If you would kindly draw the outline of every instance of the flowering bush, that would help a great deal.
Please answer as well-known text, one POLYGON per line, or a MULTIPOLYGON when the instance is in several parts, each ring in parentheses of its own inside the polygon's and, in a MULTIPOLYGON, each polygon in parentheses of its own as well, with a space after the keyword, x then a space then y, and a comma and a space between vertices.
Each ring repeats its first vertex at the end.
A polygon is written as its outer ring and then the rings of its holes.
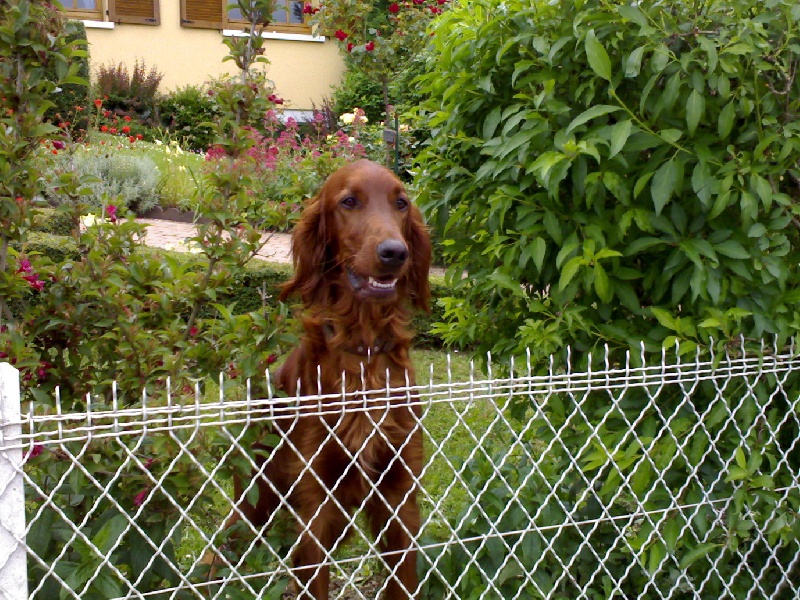
POLYGON ((426 46, 429 35, 427 31, 432 20, 447 6, 448 0, 409 0, 398 2, 383 0, 376 2, 365 0, 324 0, 318 8, 306 4, 305 13, 312 15, 311 22, 319 27, 323 33, 336 39, 342 52, 348 57, 348 63, 363 71, 380 84, 383 92, 385 115, 390 115, 389 82, 404 65, 426 46))
MULTIPOLYGON (((366 125, 367 120, 362 111, 355 109, 353 113, 342 116, 341 128, 334 133, 327 133, 324 117, 319 112, 304 130, 295 119, 289 118, 284 122, 275 110, 267 111, 261 127, 262 131, 250 130, 252 146, 238 162, 237 168, 249 175, 251 180, 250 193, 263 204, 265 210, 264 219, 276 230, 286 230, 291 228, 299 215, 302 202, 317 192, 328 175, 347 162, 363 157, 378 158, 382 149, 381 130, 366 125)), ((211 149, 206 156, 208 169, 212 171, 227 168, 225 150, 218 146, 211 149)))
MULTIPOLYGON (((194 379, 224 371, 232 378, 247 378, 263 373, 288 337, 283 331, 286 309, 265 299, 253 312, 237 314, 215 302, 231 293, 246 264, 260 248, 261 232, 253 225, 267 220, 259 199, 248 192, 249 175, 238 167, 254 143, 250 129, 243 128, 266 103, 254 91, 250 70, 263 40, 254 37, 230 41, 243 74, 220 94, 221 115, 215 126, 225 157, 206 177, 198 203, 203 221, 192 241, 201 251, 191 265, 175 260, 169 254, 142 249, 143 226, 125 218, 118 198, 105 197, 103 206, 88 207, 92 181, 77 169, 83 149, 68 128, 41 122, 56 84, 76 83, 75 48, 66 43, 58 13, 49 4, 22 0, 6 0, 0 19, 0 358, 21 370, 24 402, 35 402, 44 410, 54 410, 55 386, 59 386, 60 408, 67 411, 139 405, 145 393, 154 402, 164 397, 169 380, 173 397, 179 401, 195 396, 194 379), (75 254, 64 260, 50 259, 37 252, 29 233, 36 222, 43 193, 54 190, 67 201, 57 209, 72 218, 75 254), (63 168, 45 180, 41 169, 43 153, 64 161, 63 168), (45 67, 65 76, 56 82, 44 76, 45 67), (79 226, 81 215, 94 215, 79 226)), ((62 517, 81 524, 81 532, 98 547, 114 552, 114 564, 124 571, 139 573, 139 592, 158 590, 175 577, 160 561, 151 561, 140 533, 123 534, 128 519, 118 511, 129 512, 148 538, 173 553, 182 531, 175 506, 151 488, 151 475, 163 476, 173 496, 190 499, 199 496, 200 474, 191 460, 168 460, 184 442, 200 460, 214 461, 223 441, 168 438, 149 439, 135 452, 105 440, 93 440, 83 469, 66 476, 69 462, 52 449, 30 448, 26 470, 59 506, 58 514, 34 493, 26 507, 43 517, 26 539, 52 569, 32 563, 28 578, 42 584, 36 598, 56 598, 66 593, 59 582, 66 581, 86 599, 123 596, 104 556, 97 556, 88 543, 62 544, 70 537, 62 517), (116 478, 115 471, 133 460, 135 476, 116 478), (119 504, 112 503, 100 489, 108 485, 119 504)), ((114 143, 140 143, 121 114, 114 143)), ((103 113, 104 98, 94 101, 97 123, 111 134, 114 115, 103 113)), ((205 510, 214 499, 201 497, 191 510, 205 510)))

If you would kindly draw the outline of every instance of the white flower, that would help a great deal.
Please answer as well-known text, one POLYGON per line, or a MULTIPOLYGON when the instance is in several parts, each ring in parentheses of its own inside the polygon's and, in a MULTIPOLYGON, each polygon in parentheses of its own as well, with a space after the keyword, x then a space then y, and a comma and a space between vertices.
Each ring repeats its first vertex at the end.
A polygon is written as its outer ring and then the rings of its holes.
POLYGON ((353 113, 345 113, 341 115, 340 116, 340 120, 343 124, 348 125, 352 124, 354 122, 355 118, 355 114, 353 113))
POLYGON ((80 224, 83 229, 86 229, 94 225, 98 222, 97 216, 93 214, 89 214, 81 216, 80 220, 80 224))

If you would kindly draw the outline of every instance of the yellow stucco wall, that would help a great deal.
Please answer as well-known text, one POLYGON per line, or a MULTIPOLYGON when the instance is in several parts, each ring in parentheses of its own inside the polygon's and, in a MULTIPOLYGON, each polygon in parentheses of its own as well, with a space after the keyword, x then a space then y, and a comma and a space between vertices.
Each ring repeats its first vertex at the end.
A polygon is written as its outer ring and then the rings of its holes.
MULTIPOLYGON (((180 27, 179 1, 165 0, 160 3, 161 24, 157 26, 114 24, 113 28, 94 27, 89 22, 86 27, 91 63, 95 67, 101 64, 110 65, 122 62, 131 70, 136 60, 143 61, 147 69, 154 65, 164 76, 160 88, 163 92, 187 84, 201 84, 211 77, 236 70, 232 62, 221 62, 227 51, 221 31, 187 28, 180 27)), ((268 76, 275 84, 277 94, 286 100, 286 108, 305 109, 321 106, 323 98, 330 95, 332 86, 338 83, 344 68, 334 41, 292 41, 281 39, 267 39, 265 46, 265 55, 270 61, 268 76)))

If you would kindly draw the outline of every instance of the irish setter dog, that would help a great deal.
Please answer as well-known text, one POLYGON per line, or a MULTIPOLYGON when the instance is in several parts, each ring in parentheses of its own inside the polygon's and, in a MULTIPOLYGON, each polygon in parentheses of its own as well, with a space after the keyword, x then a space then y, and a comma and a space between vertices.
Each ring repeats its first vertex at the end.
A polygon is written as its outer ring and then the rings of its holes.
POLYGON ((412 539, 421 525, 416 490, 423 463, 423 443, 419 423, 420 412, 411 395, 399 393, 388 399, 386 392, 361 398, 354 408, 328 410, 320 417, 318 398, 310 398, 305 406, 303 396, 383 389, 415 385, 409 354, 411 313, 415 309, 428 310, 431 243, 418 209, 412 205, 401 181, 385 168, 365 159, 342 167, 328 178, 317 197, 306 206, 292 237, 294 276, 283 286, 281 299, 298 294, 304 307, 302 340, 276 375, 278 388, 299 399, 301 417, 276 421, 283 440, 258 467, 258 503, 252 507, 244 496, 246 482, 234 482, 240 510, 254 525, 263 526, 279 505, 279 495, 286 497, 299 521, 299 539, 293 558, 294 574, 300 598, 328 599, 330 551, 346 537, 352 511, 363 510, 390 570, 384 596, 390 600, 414 598, 418 582, 412 539))

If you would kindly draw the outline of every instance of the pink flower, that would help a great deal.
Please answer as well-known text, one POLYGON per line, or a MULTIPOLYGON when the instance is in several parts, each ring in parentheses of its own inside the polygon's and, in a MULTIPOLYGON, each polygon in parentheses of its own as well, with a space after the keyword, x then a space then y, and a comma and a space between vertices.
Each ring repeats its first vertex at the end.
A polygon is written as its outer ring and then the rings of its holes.
POLYGON ((22 276, 30 285, 33 288, 37 291, 41 291, 45 286, 45 282, 39 279, 38 274, 33 273, 35 274, 22 276))
POLYGON ((58 140, 54 140, 52 143, 54 148, 58 150, 61 150, 65 148, 65 145, 63 141, 58 140))
POLYGON ((32 273, 32 267, 29 259, 24 257, 19 259, 18 264, 19 262, 19 267, 17 273, 23 272, 28 274, 32 273))
POLYGON ((334 34, 334 35, 340 42, 345 40, 348 36, 348 34, 343 31, 344 30, 338 29, 334 34))
POLYGON ((135 496, 134 497, 133 501, 135 506, 141 506, 144 502, 146 498, 148 493, 148 489, 144 489, 135 496))
POLYGON ((106 208, 106 215, 107 213, 109 219, 112 223, 116 223, 117 219, 117 207, 114 205, 108 205, 106 208))

